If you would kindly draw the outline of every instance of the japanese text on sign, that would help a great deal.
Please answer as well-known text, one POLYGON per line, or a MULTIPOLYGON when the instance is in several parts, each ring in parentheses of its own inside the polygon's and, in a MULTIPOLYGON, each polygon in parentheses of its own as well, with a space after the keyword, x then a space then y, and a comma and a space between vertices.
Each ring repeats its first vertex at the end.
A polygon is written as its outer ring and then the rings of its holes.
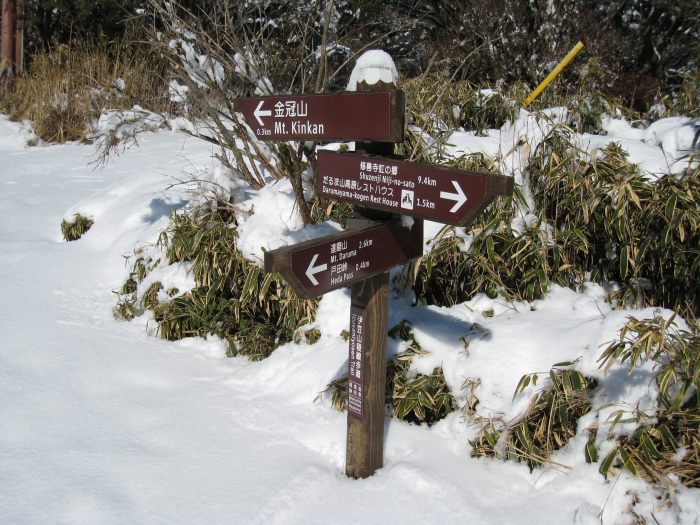
POLYGON ((359 419, 363 419, 363 404, 362 400, 363 388, 364 357, 365 321, 364 310, 356 307, 351 307, 350 333, 349 350, 348 389, 348 410, 351 415, 359 419))
POLYGON ((275 104, 275 117, 279 118, 286 117, 304 117, 308 116, 308 105, 304 100, 299 101, 289 100, 287 101, 280 101, 275 104))

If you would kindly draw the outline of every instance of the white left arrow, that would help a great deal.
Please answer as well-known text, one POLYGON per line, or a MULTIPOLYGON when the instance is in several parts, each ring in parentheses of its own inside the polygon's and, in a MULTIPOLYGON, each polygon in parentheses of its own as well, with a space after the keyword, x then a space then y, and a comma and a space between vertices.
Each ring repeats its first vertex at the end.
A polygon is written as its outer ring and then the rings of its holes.
POLYGON ((271 110, 263 110, 262 107, 264 103, 264 101, 260 101, 257 107, 254 112, 254 115, 257 120, 261 126, 264 126, 264 122, 262 121, 260 117, 265 116, 269 116, 273 115, 271 110))
POLYGON ((314 266, 319 254, 314 254, 312 259, 305 273, 308 278, 314 286, 319 284, 318 280, 315 278, 315 274, 327 270, 328 267, 326 263, 322 264, 318 266, 314 266))
POLYGON ((442 191, 440 193, 440 198, 455 201, 455 203, 450 210, 451 213, 455 213, 468 199, 459 185, 456 181, 451 181, 457 193, 453 193, 442 191))

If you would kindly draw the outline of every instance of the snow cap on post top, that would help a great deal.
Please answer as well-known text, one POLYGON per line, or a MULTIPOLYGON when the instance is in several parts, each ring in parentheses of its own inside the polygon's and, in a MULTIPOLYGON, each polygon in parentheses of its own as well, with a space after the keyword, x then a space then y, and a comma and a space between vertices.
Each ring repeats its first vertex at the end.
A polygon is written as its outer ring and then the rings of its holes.
POLYGON ((377 84, 388 89, 395 88, 398 80, 398 74, 393 60, 389 54, 381 50, 368 50, 359 57, 351 74, 347 87, 347 91, 358 91, 358 84, 362 83, 372 87, 377 84))

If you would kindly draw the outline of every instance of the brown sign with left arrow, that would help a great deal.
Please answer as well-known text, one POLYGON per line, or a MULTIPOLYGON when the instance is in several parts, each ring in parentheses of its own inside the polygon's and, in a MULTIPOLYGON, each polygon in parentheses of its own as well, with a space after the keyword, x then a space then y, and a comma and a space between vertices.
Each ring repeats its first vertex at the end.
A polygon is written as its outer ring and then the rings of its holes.
POLYGON ((423 222, 417 219, 410 228, 403 226, 399 219, 385 223, 375 223, 364 227, 270 251, 265 253, 265 272, 280 272, 298 295, 307 298, 312 298, 368 278, 422 255, 423 251, 423 222))
POLYGON ((401 90, 381 91, 382 92, 299 95, 289 95, 243 98, 234 101, 234 109, 242 113, 257 138, 261 140, 314 140, 318 141, 339 140, 362 140, 371 141, 402 142, 404 135, 404 94, 401 90))

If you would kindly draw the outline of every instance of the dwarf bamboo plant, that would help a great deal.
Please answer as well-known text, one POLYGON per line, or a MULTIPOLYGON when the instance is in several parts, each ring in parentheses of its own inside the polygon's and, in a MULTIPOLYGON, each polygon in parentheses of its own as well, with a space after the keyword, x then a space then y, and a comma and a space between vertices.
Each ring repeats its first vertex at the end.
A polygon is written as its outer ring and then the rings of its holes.
POLYGON ((651 319, 638 319, 631 317, 620 332, 618 339, 609 343, 600 358, 601 367, 607 372, 615 362, 626 363, 631 371, 645 362, 652 362, 656 373, 654 379, 658 392, 658 409, 654 415, 622 409, 613 412, 609 421, 612 432, 618 424, 633 421, 639 425, 632 434, 619 437, 615 446, 601 462, 600 472, 608 477, 619 469, 625 469, 650 481, 668 483, 675 479, 688 486, 700 487, 700 333, 696 327, 683 331, 677 327, 674 317, 668 319, 658 316, 651 319))
MULTIPOLYGON (((387 365, 386 392, 386 403, 394 417, 415 423, 432 425, 454 410, 455 403, 452 393, 447 385, 441 368, 435 368, 431 374, 413 374, 410 369, 412 361, 415 357, 428 353, 420 347, 411 331, 409 322, 404 321, 390 330, 390 336, 401 339, 409 343, 408 349, 395 355, 387 365)), ((346 375, 330 383, 325 391, 330 394, 331 404, 340 411, 347 407, 348 380, 346 375)))
POLYGON ((93 220, 78 213, 75 213, 72 221, 67 221, 64 219, 61 224, 61 229, 64 240, 69 241, 73 241, 81 238, 92 226, 95 222, 93 220))

